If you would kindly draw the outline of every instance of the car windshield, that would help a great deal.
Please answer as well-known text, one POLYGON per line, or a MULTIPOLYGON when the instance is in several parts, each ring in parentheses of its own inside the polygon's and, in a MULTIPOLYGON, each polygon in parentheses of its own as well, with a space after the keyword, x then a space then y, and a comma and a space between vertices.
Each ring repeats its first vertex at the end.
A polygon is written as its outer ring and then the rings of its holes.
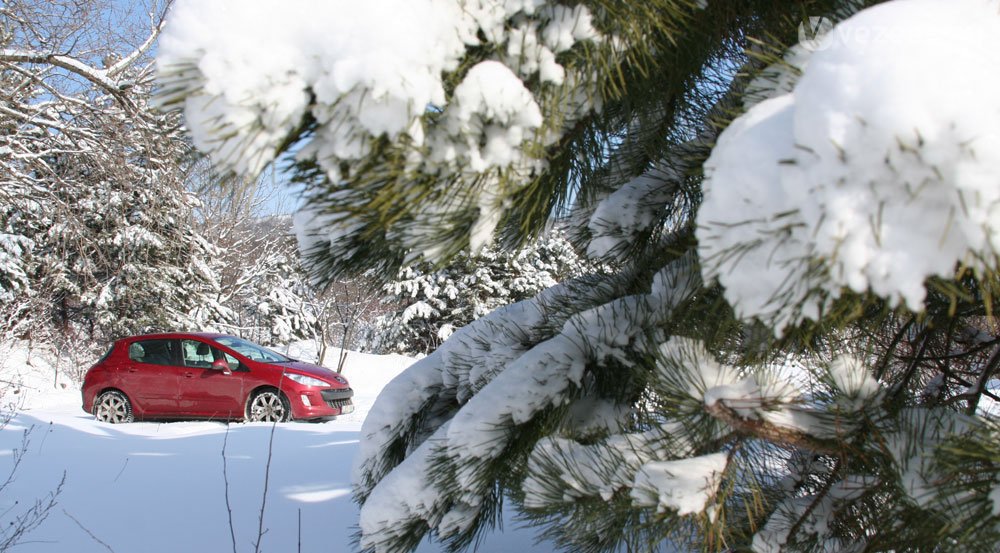
POLYGON ((215 339, 216 342, 230 348, 252 360, 275 363, 288 362, 293 360, 283 355, 248 341, 232 336, 224 336, 215 339))

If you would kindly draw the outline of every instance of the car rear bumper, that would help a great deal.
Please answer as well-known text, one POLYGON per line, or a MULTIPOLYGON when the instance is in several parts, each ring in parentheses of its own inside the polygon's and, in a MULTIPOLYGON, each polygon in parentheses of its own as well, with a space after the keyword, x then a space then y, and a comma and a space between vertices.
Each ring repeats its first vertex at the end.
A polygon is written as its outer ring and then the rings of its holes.
POLYGON ((89 395, 87 390, 83 389, 81 392, 81 407, 84 412, 91 414, 93 414, 93 407, 94 399, 93 395, 89 395))

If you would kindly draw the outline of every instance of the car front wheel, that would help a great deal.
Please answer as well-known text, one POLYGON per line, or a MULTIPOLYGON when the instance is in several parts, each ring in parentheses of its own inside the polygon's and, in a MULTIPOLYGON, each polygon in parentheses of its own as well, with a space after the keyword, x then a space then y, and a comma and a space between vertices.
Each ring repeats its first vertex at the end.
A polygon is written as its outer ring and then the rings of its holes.
POLYGON ((288 401, 282 393, 276 390, 266 389, 255 393, 247 405, 246 420, 252 422, 285 422, 291 420, 291 409, 288 401))
POLYGON ((99 396, 95 401, 94 408, 94 415, 97 420, 113 424, 133 422, 134 418, 131 403, 126 395, 118 391, 106 391, 99 396))

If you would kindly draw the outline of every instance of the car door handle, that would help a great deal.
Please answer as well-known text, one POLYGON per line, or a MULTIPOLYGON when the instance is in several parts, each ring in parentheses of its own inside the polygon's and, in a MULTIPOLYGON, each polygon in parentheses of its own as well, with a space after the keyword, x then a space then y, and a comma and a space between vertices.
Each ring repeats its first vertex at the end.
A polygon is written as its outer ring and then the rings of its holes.
POLYGON ((134 367, 130 366, 128 368, 127 366, 127 371, 131 373, 135 373, 138 372, 138 369, 134 367))
POLYGON ((192 378, 194 377, 194 373, 192 372, 187 372, 183 375, 187 378, 192 378))

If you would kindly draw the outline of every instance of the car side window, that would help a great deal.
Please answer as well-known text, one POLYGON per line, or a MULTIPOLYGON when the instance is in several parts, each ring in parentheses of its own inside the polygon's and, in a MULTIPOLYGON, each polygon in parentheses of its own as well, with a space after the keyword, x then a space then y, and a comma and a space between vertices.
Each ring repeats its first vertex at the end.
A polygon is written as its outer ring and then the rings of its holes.
POLYGON ((242 366, 239 360, 235 357, 229 354, 230 353, 223 352, 225 358, 233 370, 241 370, 242 366))
POLYGON ((129 347, 129 358, 135 362, 159 365, 172 365, 175 359, 176 341, 167 339, 154 339, 152 340, 143 340, 132 343, 129 347))
POLYGON ((181 340, 181 344, 182 362, 184 366, 199 368, 211 368, 213 361, 220 359, 225 359, 233 370, 239 370, 241 367, 239 360, 233 356, 215 347, 203 342, 187 339, 189 340, 181 340))
POLYGON ((205 343, 194 340, 181 340, 181 348, 183 365, 188 367, 203 368, 210 368, 215 359, 221 358, 221 352, 205 343))

